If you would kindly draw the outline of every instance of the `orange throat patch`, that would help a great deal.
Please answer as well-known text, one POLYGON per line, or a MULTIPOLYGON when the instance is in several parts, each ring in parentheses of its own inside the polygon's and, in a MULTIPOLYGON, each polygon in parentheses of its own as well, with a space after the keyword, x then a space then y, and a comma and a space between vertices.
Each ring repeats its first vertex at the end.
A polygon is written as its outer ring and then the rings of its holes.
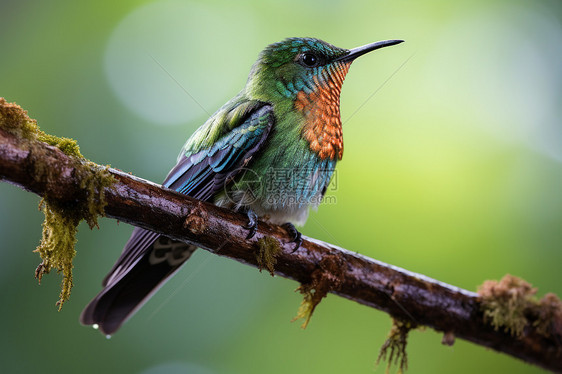
POLYGON ((303 113, 305 119, 305 123, 302 132, 304 138, 308 141, 310 149, 317 154, 322 159, 336 159, 341 160, 343 155, 343 139, 342 126, 340 112, 340 97, 341 89, 345 76, 349 70, 350 63, 344 63, 332 67, 329 71, 322 71, 324 81, 322 82, 316 77, 313 78, 317 89, 308 95, 302 91, 298 92, 294 108, 303 113))

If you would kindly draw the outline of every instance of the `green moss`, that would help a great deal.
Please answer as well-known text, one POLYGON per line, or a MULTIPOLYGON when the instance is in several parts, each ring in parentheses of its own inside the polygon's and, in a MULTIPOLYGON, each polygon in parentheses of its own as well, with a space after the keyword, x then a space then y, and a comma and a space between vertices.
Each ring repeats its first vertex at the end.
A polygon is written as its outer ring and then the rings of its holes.
POLYGON ((301 284, 296 290, 303 294, 303 299, 298 309, 297 314, 291 321, 293 322, 300 319, 304 320, 300 327, 304 330, 308 325, 315 309, 320 302, 327 294, 327 292, 325 292, 321 289, 315 289, 312 284, 301 284))
POLYGON ((102 167, 90 161, 84 160, 81 165, 77 170, 80 181, 80 187, 87 192, 87 200, 82 203, 82 207, 78 208, 81 212, 81 216, 88 224, 91 229, 98 226, 98 216, 104 216, 104 209, 107 204, 105 199, 104 188, 109 187, 116 181, 109 171, 109 166, 102 167))
POLYGON ((35 276, 40 283, 44 274, 48 274, 52 268, 57 269, 57 272, 62 272, 63 278, 61 286, 61 292, 57 304, 60 310, 64 302, 68 300, 73 285, 72 270, 73 267, 72 262, 76 252, 75 249, 77 227, 80 221, 80 217, 72 214, 63 208, 59 207, 57 203, 43 199, 39 205, 45 216, 41 242, 34 252, 38 252, 42 259, 41 264, 36 268, 35 276))
POLYGON ((7 103, 4 98, 0 97, 0 128, 20 138, 28 139, 30 140, 35 138, 35 134, 38 128, 36 122, 27 116, 27 111, 23 110, 21 107, 14 103, 7 103))
POLYGON ((272 277, 274 276, 275 266, 277 262, 277 257, 281 252, 281 247, 277 239, 270 237, 265 237, 259 238, 258 242, 259 249, 256 255, 258 267, 261 272, 264 268, 268 270, 272 277))
POLYGON ((37 128, 36 135, 37 133, 37 140, 44 142, 50 145, 55 146, 68 156, 75 157, 80 159, 84 158, 80 152, 79 147, 74 139, 67 138, 63 137, 58 137, 45 133, 37 128))
POLYGON ((499 282, 491 280, 486 281, 479 287, 478 292, 481 298, 481 308, 483 312, 485 321, 493 326, 495 330, 502 329, 514 336, 521 337, 525 328, 528 324, 526 313, 529 308, 536 306, 535 296, 537 289, 532 287, 529 283, 517 277, 508 274, 502 278, 499 282))
POLYGON ((36 270, 36 277, 40 282, 44 274, 50 273, 53 268, 62 273, 63 279, 58 303, 59 311, 63 304, 69 297, 72 286, 72 263, 75 253, 76 234, 78 225, 83 218, 91 228, 97 226, 98 216, 103 215, 106 203, 104 195, 104 188, 110 186, 115 180, 108 170, 108 166, 104 167, 99 166, 87 160, 83 157, 75 140, 67 138, 61 138, 47 134, 40 130, 35 120, 29 118, 26 111, 14 103, 8 103, 0 97, 0 128, 17 137, 23 142, 33 156, 33 178, 37 181, 55 183, 60 175, 60 171, 45 162, 45 147, 38 142, 43 142, 56 147, 75 161, 74 168, 74 175, 80 182, 80 188, 84 189, 87 197, 85 201, 63 205, 55 199, 46 194, 40 204, 40 208, 43 212, 45 217, 41 242, 35 251, 39 253, 42 261, 36 270))
POLYGON ((407 368, 407 354, 406 350, 407 344, 408 332, 415 327, 411 322, 393 318, 392 321, 392 327, 388 335, 386 340, 380 350, 376 363, 377 366, 382 361, 387 361, 386 373, 389 374, 392 365, 398 365, 398 373, 403 373, 407 368))
POLYGON ((293 322, 299 319, 305 319, 300 328, 305 329, 309 322, 316 307, 329 292, 338 290, 342 283, 344 275, 343 266, 339 257, 335 255, 326 255, 319 263, 317 268, 312 272, 310 283, 302 284, 295 290, 303 294, 303 299, 295 317, 293 318, 293 322))
POLYGON ((70 138, 58 137, 45 133, 39 129, 36 120, 29 118, 27 112, 18 105, 14 103, 8 103, 4 98, 0 97, 0 128, 1 128, 20 138, 32 141, 37 140, 59 148, 64 153, 70 156, 82 159, 84 158, 80 152, 76 141, 70 138))
MULTIPOLYGON (((523 337, 527 328, 534 328, 536 333, 559 342, 562 335, 562 327, 559 322, 562 318, 562 301, 554 294, 548 293, 540 300, 536 298, 537 289, 523 279, 507 274, 500 281, 488 280, 481 285, 478 290, 482 310, 485 322, 490 323, 496 331, 502 329, 514 336, 519 338, 523 337)), ((562 344, 557 343, 558 350, 562 353, 562 344)))

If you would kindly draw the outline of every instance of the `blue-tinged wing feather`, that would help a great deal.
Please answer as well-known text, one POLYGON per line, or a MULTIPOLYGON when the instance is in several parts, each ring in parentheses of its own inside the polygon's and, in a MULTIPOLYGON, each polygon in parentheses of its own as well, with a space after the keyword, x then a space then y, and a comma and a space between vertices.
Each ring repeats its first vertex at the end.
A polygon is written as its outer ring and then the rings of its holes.
MULTIPOLYGON (((225 181, 235 175, 244 162, 248 162, 259 152, 267 138, 274 122, 272 107, 267 103, 253 101, 243 103, 244 108, 240 109, 235 108, 226 113, 232 113, 231 123, 226 123, 218 139, 213 143, 203 138, 201 147, 194 146, 193 138, 197 133, 189 140, 175 167, 170 171, 163 184, 164 186, 205 201, 212 201, 213 196, 223 188, 225 181)), ((155 242, 161 238, 159 234, 136 227, 116 263, 103 281, 104 290, 86 307, 81 316, 82 324, 98 324, 100 329, 110 335, 152 295, 189 257, 195 248, 187 248, 183 262, 171 264, 164 262, 153 265, 148 258, 155 242)), ((212 134, 203 126, 199 131, 204 134, 212 134)), ((223 115, 223 120, 228 120, 228 115, 223 115)))
MULTIPOLYGON (((236 174, 237 170, 241 165, 241 161, 253 157, 265 141, 273 124, 273 115, 271 106, 261 102, 254 111, 248 114, 247 119, 239 126, 233 129, 216 142, 213 146, 207 149, 203 149, 196 153, 181 156, 175 167, 170 172, 162 184, 167 187, 200 200, 208 201, 223 187, 221 182, 236 174), (240 143, 242 139, 246 140, 240 143)), ((104 280, 104 287, 109 278, 117 279, 117 274, 113 274, 120 266, 122 270, 126 270, 125 264, 131 265, 135 258, 139 258, 159 235, 143 229, 136 229, 125 246, 121 256, 104 280)))

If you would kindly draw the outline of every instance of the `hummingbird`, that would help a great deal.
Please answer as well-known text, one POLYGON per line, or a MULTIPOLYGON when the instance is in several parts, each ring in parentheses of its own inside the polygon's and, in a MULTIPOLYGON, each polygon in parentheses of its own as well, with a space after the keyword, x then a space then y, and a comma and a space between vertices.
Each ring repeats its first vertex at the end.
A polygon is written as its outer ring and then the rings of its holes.
MULTIPOLYGON (((352 62, 358 57, 375 50, 404 42, 400 40, 380 41, 352 49, 339 48, 316 38, 289 38, 266 47, 251 68, 245 87, 196 130, 183 146, 175 165, 164 180, 163 186, 203 201, 247 214, 248 240, 256 233, 258 218, 276 224, 284 225, 298 249, 302 240, 300 232, 293 225, 304 225, 311 208, 317 208, 326 192, 337 163, 343 157, 343 138, 340 111, 340 95, 343 82, 352 62)), ((142 228, 135 228, 117 261, 102 282, 103 289, 83 310, 79 320, 85 325, 92 325, 108 336, 116 332, 190 257, 196 248, 142 228)))

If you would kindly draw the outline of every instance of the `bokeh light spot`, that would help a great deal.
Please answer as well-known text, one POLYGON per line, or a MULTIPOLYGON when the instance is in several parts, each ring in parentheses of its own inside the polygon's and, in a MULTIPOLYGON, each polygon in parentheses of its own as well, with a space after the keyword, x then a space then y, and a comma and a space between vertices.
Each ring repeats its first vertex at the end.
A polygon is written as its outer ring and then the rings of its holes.
POLYGON ((178 125, 195 119, 208 117, 243 86, 250 65, 245 58, 228 58, 235 54, 255 59, 259 51, 251 46, 252 37, 255 33, 252 14, 233 7, 186 3, 167 0, 144 5, 129 13, 114 30, 109 40, 105 55, 105 71, 111 87, 123 104, 142 118, 160 125, 178 125), (233 76, 232 71, 238 72, 233 76))

